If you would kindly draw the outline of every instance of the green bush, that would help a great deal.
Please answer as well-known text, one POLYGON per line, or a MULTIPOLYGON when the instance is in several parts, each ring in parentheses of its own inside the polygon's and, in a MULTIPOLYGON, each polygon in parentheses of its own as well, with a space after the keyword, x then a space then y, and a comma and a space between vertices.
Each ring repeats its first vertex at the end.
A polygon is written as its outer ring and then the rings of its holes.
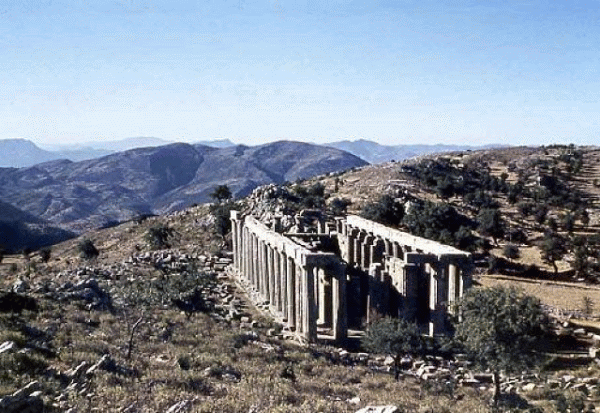
POLYGON ((366 204, 361 211, 360 215, 365 218, 382 224, 388 226, 397 227, 400 223, 404 216, 404 209, 402 204, 398 202, 390 195, 387 194, 380 197, 377 201, 366 204))
POLYGON ((99 252, 92 241, 89 239, 83 239, 78 245, 78 249, 82 258, 89 260, 99 257, 99 252))
POLYGON ((152 227, 146 232, 145 238, 152 248, 157 249, 162 249, 170 247, 169 240, 173 233, 173 229, 165 225, 160 224, 152 227))

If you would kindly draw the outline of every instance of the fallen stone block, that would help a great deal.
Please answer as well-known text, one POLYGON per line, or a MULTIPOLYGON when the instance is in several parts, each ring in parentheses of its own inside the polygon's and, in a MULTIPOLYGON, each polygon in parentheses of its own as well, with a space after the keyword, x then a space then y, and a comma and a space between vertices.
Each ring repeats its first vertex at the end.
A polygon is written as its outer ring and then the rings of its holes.
POLYGON ((396 406, 390 405, 384 405, 382 406, 367 406, 355 412, 358 413, 401 413, 400 408, 399 410, 396 406))

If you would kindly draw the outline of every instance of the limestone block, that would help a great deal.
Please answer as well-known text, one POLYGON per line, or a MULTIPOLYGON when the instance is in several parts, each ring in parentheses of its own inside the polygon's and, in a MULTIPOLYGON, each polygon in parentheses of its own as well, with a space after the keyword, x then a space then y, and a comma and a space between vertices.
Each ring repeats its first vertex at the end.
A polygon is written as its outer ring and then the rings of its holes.
POLYGON ((400 408, 399 410, 396 406, 390 405, 385 405, 381 406, 368 406, 361 409, 356 412, 357 413, 401 413, 400 408))

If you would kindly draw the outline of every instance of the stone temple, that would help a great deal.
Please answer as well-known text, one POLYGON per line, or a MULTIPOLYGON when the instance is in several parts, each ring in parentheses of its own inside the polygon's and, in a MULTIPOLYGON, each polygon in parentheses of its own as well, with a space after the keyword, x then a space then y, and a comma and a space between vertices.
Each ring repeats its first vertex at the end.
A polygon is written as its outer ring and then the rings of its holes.
POLYGON ((423 333, 431 335, 444 334, 449 327, 448 318, 454 304, 471 284, 472 259, 470 254, 452 247, 419 237, 352 215, 327 223, 322 220, 317 222, 318 231, 303 232, 301 226, 294 231, 283 232, 277 218, 268 226, 251 216, 232 211, 233 271, 247 291, 279 321, 302 342, 314 342, 321 337, 343 342, 348 336, 348 330, 358 330, 376 316, 386 315, 404 317, 417 323, 423 333))

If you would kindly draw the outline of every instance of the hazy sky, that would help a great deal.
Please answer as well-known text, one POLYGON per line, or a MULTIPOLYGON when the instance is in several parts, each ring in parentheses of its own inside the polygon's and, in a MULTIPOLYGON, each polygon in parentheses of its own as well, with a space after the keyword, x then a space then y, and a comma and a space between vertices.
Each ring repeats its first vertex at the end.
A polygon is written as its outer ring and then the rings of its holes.
POLYGON ((121 139, 134 136, 154 136, 169 140, 196 141, 221 137, 248 144, 284 139, 320 142, 363 137, 386 144, 419 143, 469 143, 544 144, 555 143, 600 144, 600 1, 381 1, 375 0, 233 1, 104 1, 8 0, 0 4, 0 138, 25 137, 40 143, 50 143, 121 139))

